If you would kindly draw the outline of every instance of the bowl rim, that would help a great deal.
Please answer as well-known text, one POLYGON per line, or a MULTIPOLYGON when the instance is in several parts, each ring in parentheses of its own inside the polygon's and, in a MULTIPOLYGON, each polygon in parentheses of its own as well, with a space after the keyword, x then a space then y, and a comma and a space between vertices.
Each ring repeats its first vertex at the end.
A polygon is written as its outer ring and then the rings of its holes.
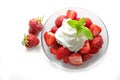
POLYGON ((83 8, 75 7, 65 7, 67 8, 63 8, 54 12, 53 14, 52 12, 52 16, 51 14, 45 22, 44 25, 45 26, 49 19, 53 16, 55 16, 53 15, 62 10, 69 9, 73 9, 73 10, 77 8, 78 9, 82 9, 86 10, 91 13, 95 15, 97 17, 99 17, 98 18, 101 22, 102 23, 103 23, 106 33, 107 37, 107 42, 106 47, 104 51, 104 55, 103 55, 98 59, 100 60, 96 60, 98 61, 93 64, 85 68, 79 69, 70 69, 63 67, 55 62, 51 60, 50 59, 49 55, 47 54, 44 47, 43 40, 42 38, 44 38, 44 27, 41 33, 41 43, 43 51, 47 57, 49 59, 50 63, 59 68, 65 71, 73 71, 71 72, 76 71, 85 71, 90 69, 94 67, 100 63, 104 58, 107 53, 108 48, 109 44, 109 34, 107 28, 105 24, 101 19, 100 17, 97 16, 99 15, 97 15, 91 11, 87 9, 83 8))

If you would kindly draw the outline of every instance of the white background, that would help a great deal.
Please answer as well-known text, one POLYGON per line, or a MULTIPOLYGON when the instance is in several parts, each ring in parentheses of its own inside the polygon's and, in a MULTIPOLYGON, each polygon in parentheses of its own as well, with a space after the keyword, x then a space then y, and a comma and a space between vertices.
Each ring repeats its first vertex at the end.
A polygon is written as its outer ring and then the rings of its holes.
POLYGON ((120 17, 119 0, 0 0, 0 80, 42 80, 40 79, 47 80, 120 80, 120 45, 120 17), (66 7, 76 7, 85 8, 97 14, 103 21, 107 27, 109 34, 109 46, 107 52, 107 54, 102 62, 98 65, 93 68, 86 71, 79 72, 67 72, 57 68, 52 65, 51 64, 44 53, 43 52, 40 45, 37 47, 33 49, 27 49, 21 45, 21 43, 24 33, 27 33, 28 29, 28 23, 29 19, 30 19, 37 16, 41 16, 45 15, 44 21, 43 22, 47 21, 46 20, 52 13, 66 7))

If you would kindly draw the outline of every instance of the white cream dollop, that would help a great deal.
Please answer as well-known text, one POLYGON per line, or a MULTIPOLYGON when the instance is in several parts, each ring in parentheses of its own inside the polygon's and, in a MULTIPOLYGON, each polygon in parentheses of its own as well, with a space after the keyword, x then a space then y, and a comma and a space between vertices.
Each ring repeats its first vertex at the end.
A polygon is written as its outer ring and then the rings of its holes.
POLYGON ((67 21, 71 19, 66 19, 64 20, 63 21, 62 26, 59 28, 58 29, 55 34, 55 37, 58 43, 59 43, 70 50, 70 51, 74 52, 78 52, 77 51, 81 49, 79 48, 82 48, 84 44, 87 39, 84 35, 82 35, 78 37, 77 34, 76 30, 70 26, 67 22, 67 21))

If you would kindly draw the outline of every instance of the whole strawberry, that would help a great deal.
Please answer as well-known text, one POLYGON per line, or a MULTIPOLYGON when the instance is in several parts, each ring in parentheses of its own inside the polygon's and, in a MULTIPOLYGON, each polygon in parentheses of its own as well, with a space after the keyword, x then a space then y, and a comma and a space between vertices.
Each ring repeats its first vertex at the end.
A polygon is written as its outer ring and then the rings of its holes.
POLYGON ((42 19, 43 18, 34 18, 30 20, 29 23, 29 31, 27 31, 31 34, 38 35, 39 33, 43 28, 43 24, 41 23, 42 19))
POLYGON ((101 35, 96 36, 92 41, 91 44, 92 49, 93 48, 101 48, 103 43, 103 40, 101 35))
POLYGON ((29 35, 24 35, 24 40, 23 38, 22 44, 28 48, 31 48, 37 46, 39 44, 39 40, 36 36, 32 34, 27 34, 29 35))

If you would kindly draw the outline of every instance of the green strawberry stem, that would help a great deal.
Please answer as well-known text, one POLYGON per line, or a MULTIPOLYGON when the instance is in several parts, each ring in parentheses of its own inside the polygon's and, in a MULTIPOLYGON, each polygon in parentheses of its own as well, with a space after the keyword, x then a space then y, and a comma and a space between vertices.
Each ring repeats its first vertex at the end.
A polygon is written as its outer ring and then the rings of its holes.
POLYGON ((40 17, 37 17, 36 20, 40 23, 42 23, 44 16, 40 17))
POLYGON ((25 45, 23 46, 28 45, 27 35, 25 34, 24 33, 24 37, 22 41, 22 45, 25 45))

